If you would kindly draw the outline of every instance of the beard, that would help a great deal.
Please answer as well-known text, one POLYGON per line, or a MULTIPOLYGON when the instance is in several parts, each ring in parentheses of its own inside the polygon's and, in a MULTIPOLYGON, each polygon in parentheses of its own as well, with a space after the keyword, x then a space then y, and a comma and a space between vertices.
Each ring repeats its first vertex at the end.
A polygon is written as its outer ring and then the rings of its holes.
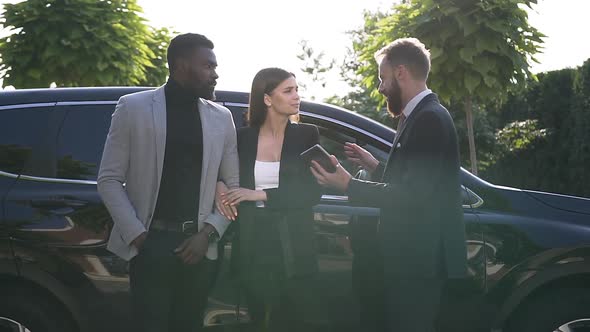
POLYGON ((393 82, 394 82, 391 91, 388 92, 387 96, 387 109, 389 113, 393 116, 397 116, 401 114, 402 110, 401 90, 397 80, 394 79, 393 82))
POLYGON ((216 97, 215 94, 215 89, 209 85, 200 85, 202 86, 195 87, 194 92, 195 90, 196 97, 202 98, 208 100, 214 101, 216 97))

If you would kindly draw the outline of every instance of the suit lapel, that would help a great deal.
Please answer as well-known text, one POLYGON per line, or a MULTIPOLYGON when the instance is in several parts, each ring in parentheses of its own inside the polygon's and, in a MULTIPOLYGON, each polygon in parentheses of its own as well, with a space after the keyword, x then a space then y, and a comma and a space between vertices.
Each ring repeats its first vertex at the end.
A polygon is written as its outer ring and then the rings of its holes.
POLYGON ((201 197, 204 197, 204 185, 205 181, 202 181, 207 178, 208 167, 212 166, 208 164, 212 161, 211 155, 214 147, 218 149, 218 142, 214 142, 212 138, 216 129, 214 125, 213 112, 214 111, 210 105, 203 99, 199 98, 198 101, 198 111, 200 116, 202 131, 203 146, 202 165, 201 184, 200 193, 201 197))
POLYGON ((281 153, 279 175, 279 184, 281 181, 281 179, 285 177, 285 173, 291 163, 291 159, 295 153, 292 152, 295 147, 295 143, 297 140, 297 138, 293 136, 296 135, 296 131, 293 130, 296 125, 289 120, 286 127, 283 141, 281 149, 281 153))
POLYGON ((248 188, 255 189, 255 176, 254 171, 258 147, 259 127, 251 127, 247 132, 247 137, 245 137, 245 146, 242 147, 246 149, 245 153, 241 154, 240 156, 246 158, 244 162, 247 169, 246 170, 245 174, 240 174, 240 176, 244 176, 245 181, 244 185, 248 188))
MULTIPOLYGON (((392 151, 394 150, 398 143, 400 139, 405 128, 406 128, 411 117, 411 116, 406 119, 399 130, 397 131, 393 141, 392 147, 392 151)), ((411 115, 413 115, 412 113, 411 115)))
POLYGON ((436 94, 432 93, 424 97, 416 106, 409 116, 402 125, 402 126, 395 136, 393 142, 388 159, 383 176, 383 180, 387 179, 390 171, 393 160, 396 158, 396 153, 398 149, 402 145, 398 146, 400 143, 401 139, 406 132, 406 128, 410 127, 417 115, 424 107, 427 103, 433 100, 437 100, 436 94))
POLYGON ((427 95, 417 104, 415 108, 407 119, 405 120, 400 129, 395 135, 392 147, 394 150, 395 148, 399 142, 405 130, 414 119, 416 115, 423 107, 426 103, 436 97, 433 93, 427 95))
POLYGON ((158 183, 161 181, 166 143, 166 130, 167 126, 165 90, 163 86, 154 91, 153 98, 152 113, 154 124, 155 135, 156 157, 157 169, 158 183))

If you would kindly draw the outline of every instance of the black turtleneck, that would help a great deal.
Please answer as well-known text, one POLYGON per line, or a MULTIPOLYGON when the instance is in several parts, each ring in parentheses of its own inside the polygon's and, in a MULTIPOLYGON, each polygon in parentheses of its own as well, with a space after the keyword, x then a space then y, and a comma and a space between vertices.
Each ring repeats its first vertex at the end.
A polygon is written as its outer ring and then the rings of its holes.
POLYGON ((198 98, 192 92, 185 89, 173 80, 169 79, 165 86, 166 106, 166 143, 161 182, 154 215, 155 218, 173 222, 181 222, 191 220, 197 220, 199 203, 203 148, 203 135, 200 116, 198 108, 198 98))

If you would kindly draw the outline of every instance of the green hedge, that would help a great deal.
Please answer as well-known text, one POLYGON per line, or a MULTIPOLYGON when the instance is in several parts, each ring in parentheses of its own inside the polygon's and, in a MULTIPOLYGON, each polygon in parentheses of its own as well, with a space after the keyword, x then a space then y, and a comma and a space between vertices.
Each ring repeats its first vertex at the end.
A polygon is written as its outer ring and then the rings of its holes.
MULTIPOLYGON (((500 109, 498 122, 502 127, 518 121, 534 120, 538 130, 544 132, 544 136, 534 136, 526 147, 513 149, 514 145, 510 146, 501 146, 494 152, 497 159, 481 173, 483 177, 493 183, 522 188, 590 197, 590 58, 579 68, 548 72, 538 75, 538 81, 529 83, 525 90, 511 96, 500 109)), ((499 145, 502 140, 496 140, 499 145)))

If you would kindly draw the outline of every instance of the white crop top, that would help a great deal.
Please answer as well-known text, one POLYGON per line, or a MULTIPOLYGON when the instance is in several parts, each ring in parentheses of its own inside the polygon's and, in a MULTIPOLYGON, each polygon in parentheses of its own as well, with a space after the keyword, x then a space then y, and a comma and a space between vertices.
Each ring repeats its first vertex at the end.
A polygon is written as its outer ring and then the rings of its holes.
MULTIPOLYGON (((256 190, 262 190, 267 189, 278 188, 279 184, 279 178, 280 162, 268 162, 260 161, 256 160, 254 169, 255 187, 256 190)), ((264 201, 257 201, 256 203, 257 207, 264 207, 264 201)))

